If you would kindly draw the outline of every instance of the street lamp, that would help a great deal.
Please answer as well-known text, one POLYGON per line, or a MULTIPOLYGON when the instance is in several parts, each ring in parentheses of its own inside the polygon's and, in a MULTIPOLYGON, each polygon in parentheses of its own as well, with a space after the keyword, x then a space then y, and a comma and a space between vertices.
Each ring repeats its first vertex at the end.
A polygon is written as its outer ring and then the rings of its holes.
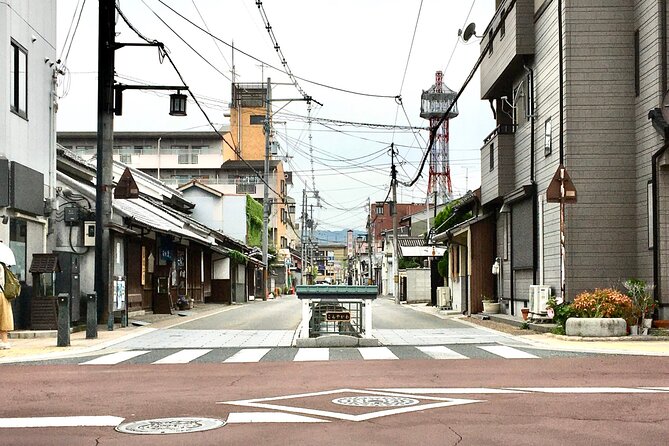
POLYGON ((186 112, 187 96, 178 92, 170 95, 170 110, 169 114, 173 116, 186 116, 186 112))

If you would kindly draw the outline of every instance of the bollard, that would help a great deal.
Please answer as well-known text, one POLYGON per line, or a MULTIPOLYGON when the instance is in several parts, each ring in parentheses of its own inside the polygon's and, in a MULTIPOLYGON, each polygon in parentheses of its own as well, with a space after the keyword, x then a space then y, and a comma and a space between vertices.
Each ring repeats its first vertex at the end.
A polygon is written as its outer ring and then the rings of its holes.
POLYGON ((97 297, 95 293, 87 294, 87 307, 86 330, 86 339, 96 339, 98 335, 97 330, 97 297))
POLYGON ((63 347, 70 346, 70 296, 66 293, 60 293, 58 296, 58 320, 57 343, 57 347, 63 347))

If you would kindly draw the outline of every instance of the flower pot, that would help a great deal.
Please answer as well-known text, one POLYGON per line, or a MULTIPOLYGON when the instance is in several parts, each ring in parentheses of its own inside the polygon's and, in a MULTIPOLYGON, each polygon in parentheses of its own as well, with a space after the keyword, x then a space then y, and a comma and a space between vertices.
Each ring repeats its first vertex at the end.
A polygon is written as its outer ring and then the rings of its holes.
POLYGON ((527 320, 529 315, 529 308, 521 308, 521 312, 522 314, 523 320, 527 320))
POLYGON ((647 318, 643 320, 643 323, 642 327, 645 328, 651 328, 653 320, 652 318, 647 318))
POLYGON ((547 308, 547 317, 551 319, 553 319, 555 315, 554 309, 552 308, 547 308))
POLYGON ((498 302, 483 302, 483 311, 486 313, 495 314, 499 313, 500 309, 500 303, 498 302))
POLYGON ((643 327, 642 329, 641 327, 641 332, 640 334, 645 336, 649 334, 649 328, 643 327))
POLYGON ((629 327, 630 329, 630 335, 638 335, 639 333, 639 326, 637 325, 633 325, 629 327))

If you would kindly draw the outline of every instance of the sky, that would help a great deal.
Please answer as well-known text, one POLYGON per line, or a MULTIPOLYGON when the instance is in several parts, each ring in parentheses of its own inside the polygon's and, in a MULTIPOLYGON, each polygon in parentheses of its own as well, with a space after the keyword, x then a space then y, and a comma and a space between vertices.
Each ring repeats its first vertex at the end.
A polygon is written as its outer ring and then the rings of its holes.
MULTIPOLYGON (((119 0, 120 8, 136 30, 149 39, 164 42, 185 82, 202 104, 206 117, 189 98, 187 117, 169 117, 168 91, 125 91, 122 116, 115 116, 114 127, 116 131, 202 131, 230 123, 226 116, 230 99, 233 62, 237 82, 264 82, 271 77, 274 127, 287 170, 294 172, 289 194, 301 205, 303 189, 319 191, 321 207, 310 197, 318 230, 365 229, 368 201, 384 201, 390 188, 391 144, 398 150, 398 181, 409 183, 418 175, 419 163, 428 144, 428 121, 420 117, 420 94, 434 84, 436 70, 444 71, 444 84, 456 92, 460 90, 480 54, 480 40, 474 37, 467 43, 458 37, 458 31, 473 21, 480 36, 494 14, 494 0, 336 0, 262 0, 262 8, 253 0, 119 0), (345 125, 324 121, 307 122, 308 111, 306 101, 277 101, 302 98, 302 92, 322 105, 312 102, 311 116, 319 119, 349 122, 345 125), (170 10, 166 5, 211 34, 206 34, 170 10), (287 65, 282 72, 281 53, 287 65), (274 38, 265 28, 268 21, 274 38), (383 124, 380 128, 361 124, 383 124), (293 73, 295 84, 285 71, 293 73)), ((97 127, 97 42, 98 2, 94 0, 58 0, 58 54, 67 71, 60 79, 57 124, 59 131, 95 131, 97 127)), ((489 102, 480 100, 478 71, 458 101, 459 116, 450 121, 449 155, 454 198, 480 186, 480 150, 484 138, 495 128, 489 102)), ((115 66, 118 82, 176 86, 182 83, 168 60, 160 61, 155 47, 127 47, 117 50, 115 66)), ((419 180, 412 188, 401 186, 397 189, 398 202, 426 202, 428 168, 426 164, 419 180)), ((119 18, 116 27, 118 42, 140 42, 138 35, 119 18)))

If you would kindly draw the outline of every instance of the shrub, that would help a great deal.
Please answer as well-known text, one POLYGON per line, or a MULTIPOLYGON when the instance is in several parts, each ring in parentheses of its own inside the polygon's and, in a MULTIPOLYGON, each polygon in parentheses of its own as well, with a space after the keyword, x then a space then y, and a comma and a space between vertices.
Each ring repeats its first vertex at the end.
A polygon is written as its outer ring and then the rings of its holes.
POLYGON ((552 319, 556 325, 556 329, 554 331, 555 334, 564 334, 565 330, 566 320, 571 317, 575 317, 579 315, 576 310, 571 305, 564 302, 558 303, 555 297, 551 296, 548 301, 547 308, 553 309, 554 315, 552 319))
POLYGON ((571 306, 579 317, 590 318, 623 318, 627 319, 635 310, 632 299, 619 291, 609 288, 597 289, 593 291, 584 291, 577 296, 571 306))

